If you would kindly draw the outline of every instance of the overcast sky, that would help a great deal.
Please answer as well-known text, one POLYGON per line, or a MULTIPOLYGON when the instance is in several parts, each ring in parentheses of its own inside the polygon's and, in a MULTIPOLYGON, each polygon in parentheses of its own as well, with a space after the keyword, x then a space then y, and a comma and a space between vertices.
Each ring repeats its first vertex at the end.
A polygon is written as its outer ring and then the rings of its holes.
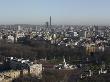
POLYGON ((19 23, 24 24, 22 23, 29 24, 43 24, 47 21, 49 20, 49 16, 52 16, 52 23, 55 24, 110 24, 110 0, 0 0, 0 24, 21 24, 19 23))

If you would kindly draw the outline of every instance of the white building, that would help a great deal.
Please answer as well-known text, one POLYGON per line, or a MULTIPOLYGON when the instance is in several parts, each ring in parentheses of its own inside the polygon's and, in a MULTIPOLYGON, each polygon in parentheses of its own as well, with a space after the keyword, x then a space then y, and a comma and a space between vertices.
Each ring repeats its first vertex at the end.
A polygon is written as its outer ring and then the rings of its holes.
POLYGON ((14 36, 10 35, 8 37, 8 42, 14 42, 14 36))
POLYGON ((78 33, 76 32, 74 32, 74 36, 77 37, 78 35, 78 33))
POLYGON ((22 32, 18 32, 18 30, 15 34, 15 39, 17 42, 17 39, 25 36, 26 35, 22 32))
POLYGON ((22 30, 20 25, 19 27, 18 25, 18 29, 16 30, 21 31, 22 30))

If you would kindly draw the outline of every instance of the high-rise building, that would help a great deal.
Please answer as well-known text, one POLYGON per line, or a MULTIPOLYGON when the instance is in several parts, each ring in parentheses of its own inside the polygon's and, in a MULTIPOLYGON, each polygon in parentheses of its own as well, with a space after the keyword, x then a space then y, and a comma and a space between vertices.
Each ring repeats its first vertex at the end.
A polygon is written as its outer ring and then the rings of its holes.
POLYGON ((50 28, 51 26, 51 15, 50 17, 50 28))

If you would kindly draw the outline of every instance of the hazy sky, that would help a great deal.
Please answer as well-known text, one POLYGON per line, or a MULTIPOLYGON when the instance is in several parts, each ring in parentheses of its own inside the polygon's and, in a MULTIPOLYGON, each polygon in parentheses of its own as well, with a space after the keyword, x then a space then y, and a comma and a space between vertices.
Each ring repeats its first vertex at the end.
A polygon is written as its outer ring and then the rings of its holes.
POLYGON ((49 20, 49 16, 52 16, 52 23, 55 24, 110 24, 110 0, 0 0, 0 24, 13 24, 17 23, 17 24, 21 23, 30 24, 43 24, 47 21, 49 20))

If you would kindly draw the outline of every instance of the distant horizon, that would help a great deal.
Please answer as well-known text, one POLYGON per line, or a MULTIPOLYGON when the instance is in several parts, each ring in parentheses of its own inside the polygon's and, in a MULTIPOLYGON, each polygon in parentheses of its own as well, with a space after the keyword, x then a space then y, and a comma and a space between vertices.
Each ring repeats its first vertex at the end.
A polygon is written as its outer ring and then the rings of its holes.
POLYGON ((45 24, 45 22, 49 21, 49 16, 53 17, 52 18, 52 24, 59 24, 64 25, 62 24, 73 25, 106 25, 110 25, 110 10, 109 12, 110 4, 110 0, 30 0, 1 0, 0 3, 0 24, 45 24))
MULTIPOLYGON (((76 25, 81 26, 110 26, 110 24, 51 24, 54 25, 69 25, 78 26, 76 25)), ((35 24, 23 23, 17 23, 13 24, 0 24, 1 25, 46 25, 46 23, 40 24, 35 24)))

